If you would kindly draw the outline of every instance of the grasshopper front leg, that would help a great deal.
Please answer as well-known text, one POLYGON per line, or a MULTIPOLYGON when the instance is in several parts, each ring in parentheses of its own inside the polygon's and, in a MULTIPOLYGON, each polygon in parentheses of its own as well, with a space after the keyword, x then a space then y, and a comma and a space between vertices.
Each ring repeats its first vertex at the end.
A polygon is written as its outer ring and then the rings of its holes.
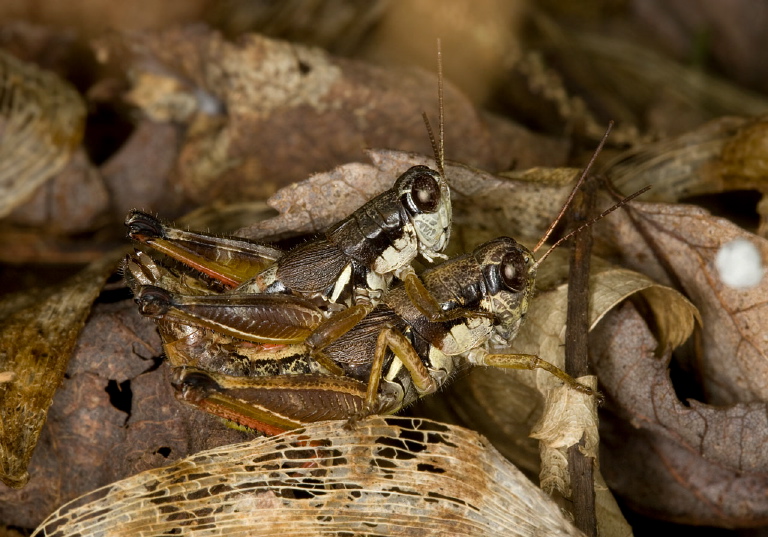
POLYGON ((488 353, 485 349, 479 348, 470 352, 469 358, 470 364, 511 369, 530 370, 541 369, 546 371, 562 381, 571 388, 587 395, 596 397, 600 403, 605 399, 601 393, 591 388, 580 383, 561 369, 535 355, 525 354, 500 354, 488 353))
POLYGON ((440 304, 432 295, 412 268, 408 266, 408 270, 398 276, 403 281, 405 290, 408 297, 417 309, 431 322, 444 322, 466 318, 493 318, 493 314, 475 309, 461 308, 455 308, 447 311, 443 310, 440 304))

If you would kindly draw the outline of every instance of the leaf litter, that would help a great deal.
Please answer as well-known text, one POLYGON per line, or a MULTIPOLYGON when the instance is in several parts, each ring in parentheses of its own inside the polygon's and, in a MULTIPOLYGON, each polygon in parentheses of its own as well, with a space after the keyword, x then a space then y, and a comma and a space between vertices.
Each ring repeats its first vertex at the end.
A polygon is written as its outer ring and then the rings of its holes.
MULTIPOLYGON (((650 276, 654 282, 640 283, 642 278, 623 268, 601 269, 603 275, 596 278, 596 286, 607 290, 608 299, 593 298, 604 314, 596 328, 611 327, 610 335, 592 339, 617 343, 612 351, 596 351, 595 365, 604 390, 609 397, 609 410, 627 414, 639 439, 635 447, 626 442, 621 447, 632 461, 639 462, 653 451, 662 462, 653 467, 656 489, 644 490, 640 487, 620 486, 628 480, 625 476, 607 472, 609 484, 618 488, 627 501, 637 508, 668 519, 681 521, 702 520, 708 523, 732 526, 756 525, 763 521, 763 505, 749 493, 757 494, 763 469, 763 456, 755 439, 761 437, 762 425, 756 419, 762 409, 764 394, 760 372, 765 353, 758 335, 764 282, 750 295, 723 288, 715 276, 713 258, 719 246, 730 239, 745 238, 756 245, 766 260, 765 246, 757 237, 699 209, 661 204, 639 205, 629 211, 633 219, 612 215, 610 223, 599 224, 601 232, 620 244, 619 257, 621 264, 650 276), (668 348, 679 344, 693 328, 698 315, 703 327, 694 337, 703 338, 699 357, 703 364, 702 380, 707 398, 706 402, 689 401, 687 406, 679 402, 667 374, 668 348), (649 376, 641 375, 637 383, 621 382, 615 387, 606 371, 617 368, 620 352, 633 368, 642 354, 657 367, 656 383, 648 382, 649 376), (645 331, 650 324, 654 338, 643 340, 643 345, 625 346, 634 340, 634 329, 627 323, 614 321, 626 313, 627 307, 616 310, 615 306, 628 296, 635 296, 630 301, 649 314, 636 321, 645 331), (705 481, 718 479, 733 476, 721 487, 732 487, 736 492, 717 495, 717 488, 710 487, 705 495, 697 494, 708 485, 705 481), (717 425, 714 429, 721 437, 702 435, 701 423, 717 425), (654 393, 666 404, 659 404, 650 396, 654 406, 647 409, 649 383, 654 393), (703 418, 692 427, 688 427, 691 416, 687 409, 693 409, 703 418), (680 485, 682 476, 687 494, 670 495, 669 491, 680 485), (729 408, 713 406, 705 403, 737 404, 729 408), (670 460, 680 463, 671 472, 670 460), (722 360, 722 356, 734 356, 736 360, 722 360), (700 313, 691 307, 691 303, 699 308, 700 313), (733 443, 721 442, 725 437, 733 443)), ((200 197, 211 177, 223 171, 233 185, 235 178, 248 175, 254 170, 263 171, 262 162, 242 161, 243 141, 255 133, 268 111, 259 108, 239 110, 244 115, 231 122, 223 122, 217 117, 229 95, 241 95, 242 87, 220 88, 205 77, 204 62, 215 56, 211 51, 223 51, 243 59, 263 47, 270 51, 271 44, 259 38, 236 45, 222 42, 218 36, 197 29, 131 37, 140 52, 150 51, 150 61, 144 63, 146 56, 133 65, 140 65, 137 87, 147 88, 148 82, 157 81, 151 74, 171 83, 163 87, 172 88, 168 94, 143 95, 134 89, 130 97, 148 114, 166 114, 165 119, 187 121, 187 136, 179 155, 179 167, 195 173, 185 173, 183 182, 176 176, 177 185, 192 199, 200 197), (191 35, 194 47, 182 41, 191 35), (233 144, 234 134, 242 138, 240 142, 233 144)), ((163 368, 155 369, 146 362, 147 349, 142 349, 145 360, 137 362, 148 369, 138 373, 134 370, 124 374, 85 372, 74 377, 86 387, 73 390, 70 409, 80 408, 82 413, 71 415, 81 425, 82 435, 91 434, 96 423, 109 423, 111 428, 118 429, 136 419, 136 436, 126 443, 121 438, 126 465, 92 481, 84 480, 83 489, 63 491, 39 485, 40 492, 48 488, 47 497, 58 499, 69 498, 92 487, 164 462, 167 453, 174 457, 193 452, 184 450, 202 448, 185 437, 204 429, 222 434, 228 431, 214 422, 190 427, 195 413, 187 413, 169 396, 168 386, 149 379, 162 377, 163 368), (95 407, 87 405, 87 397, 111 379, 118 385, 129 379, 134 398, 127 422, 123 411, 116 410, 107 393, 95 407), (183 423, 161 442, 145 441, 153 435, 160 439, 168 427, 169 419, 183 423), (99 408, 111 408, 109 416, 94 420, 99 408)), ((746 164, 760 170, 761 158, 752 159, 751 155, 760 155, 760 123, 739 120, 714 127, 718 139, 715 144, 708 143, 712 135, 705 132, 700 145, 681 138, 678 155, 665 155, 663 142, 656 146, 663 166, 671 164, 672 186, 658 185, 671 201, 692 192, 720 191, 723 178, 748 177, 743 183, 762 190, 758 174, 741 167, 746 164), (675 183, 675 175, 683 178, 683 183, 675 183)), ((517 216, 513 192, 524 198, 525 187, 510 180, 462 167, 453 167, 449 175, 459 175, 459 168, 467 171, 468 182, 462 188, 455 184, 458 228, 455 237, 463 248, 497 234, 517 235, 518 230, 503 224, 501 216, 517 216), (490 217, 490 222, 480 218, 484 214, 490 217)), ((564 183, 531 183, 527 188, 542 194, 529 203, 532 212, 519 217, 521 224, 533 220, 530 229, 519 230, 520 236, 534 237, 551 218, 531 216, 539 204, 543 215, 558 204, 551 193, 568 191, 564 183)), ((297 194, 286 191, 284 198, 283 225, 272 223, 270 231, 243 230, 245 234, 294 232, 290 226, 303 225, 307 229, 321 229, 326 219, 335 219, 332 206, 326 215, 312 211, 311 219, 307 210, 291 216, 287 206, 297 194), (287 221, 287 216, 299 218, 287 221)), ((565 306, 559 302, 545 312, 540 320, 530 319, 528 324, 540 331, 542 340, 532 342, 531 347, 547 360, 555 361, 561 329, 546 327, 547 317, 560 315, 565 306)), ((517 430, 510 419, 496 440, 504 451, 510 445, 530 445, 527 440, 521 440, 521 431, 528 431, 539 410, 528 408, 523 418, 529 425, 517 430)), ((483 392, 486 397, 497 397, 509 405, 511 378, 526 374, 511 373, 506 375, 492 375, 506 386, 483 385, 473 393, 483 392)), ((508 420, 498 406, 485 406, 486 417, 468 419, 482 428, 483 423, 508 420)), ((328 159, 322 156, 302 172, 290 171, 285 180, 294 180, 314 171, 333 167, 328 159)), ((69 440, 78 435, 78 427, 73 421, 69 437, 64 426, 42 436, 56 448, 58 435, 69 440)), ((373 152, 374 165, 361 164, 367 177, 382 175, 387 160, 373 152)), ((624 423, 608 413, 602 428, 614 442, 624 423)), ((311 69, 325 69, 328 59, 302 51, 298 57, 307 61, 311 69)), ((500 162, 479 164, 477 158, 458 155, 453 158, 493 171, 501 169, 500 162)), ((546 292, 562 293, 560 286, 548 287, 543 273, 540 282, 542 308, 547 305, 546 292)), ((318 108, 320 101, 283 101, 289 109, 297 104, 304 113, 309 108, 318 108)), ((365 123, 374 128, 364 139, 377 139, 374 134, 387 129, 375 130, 375 126, 395 124, 393 120, 384 119, 365 123)), ((65 463, 56 473, 56 479, 69 485, 75 483, 65 463)), ((393 169, 419 157, 393 156, 393 169)), ((421 148, 398 144, 375 144, 426 152, 426 141, 421 148)), ((343 191, 343 198, 355 199, 365 197, 355 189, 343 191)), ((532 469, 538 464, 528 452, 522 467, 532 469)), ((8 511, 18 510, 11 494, 4 496, 8 511)), ((277 188, 278 183, 269 183, 258 193, 270 193, 277 188)), ((637 169, 630 159, 624 158, 627 174, 637 169)), ((544 178, 571 173, 556 169, 553 173, 543 172, 544 178)), ((286 115, 273 117, 275 122, 284 121, 295 111, 286 111, 286 115)), ((356 160, 359 156, 359 143, 354 157, 343 156, 341 162, 356 160)), ((45 510, 30 515, 29 520, 39 520, 45 510)), ((477 372, 463 379, 465 384, 483 373, 477 372)), ((669 176, 656 173, 658 161, 646 174, 669 176)), ((449 144, 449 156, 453 146, 462 151, 461 143, 449 144)), ((125 344, 133 350, 142 346, 135 342, 125 344)), ((49 457, 55 461, 64 452, 58 447, 57 455, 49 457)), ((353 70, 347 72, 341 62, 344 75, 352 78, 353 70)), ((434 101, 432 89, 426 102, 434 101)), ((128 353, 134 361, 137 355, 132 350, 128 353)), ((397 109, 398 116, 405 117, 403 110, 397 109)), ((417 130, 415 120, 407 124, 417 130)), ((634 479, 641 480, 643 474, 639 472, 634 479)), ((292 68, 301 70, 301 61, 292 68)), ((44 504, 50 509, 56 501, 44 504)), ((502 144, 492 137, 497 148, 502 144)), ((283 48, 293 54, 295 48, 283 48)), ((616 468, 623 468, 623 464, 614 463, 616 468)), ((542 157, 537 163, 548 163, 542 157)), ((329 69, 339 68, 331 63, 329 69)), ((226 67, 238 63, 233 60, 226 67)), ((360 78, 374 76, 368 73, 360 78)), ((422 157, 429 164, 429 157, 422 157)))

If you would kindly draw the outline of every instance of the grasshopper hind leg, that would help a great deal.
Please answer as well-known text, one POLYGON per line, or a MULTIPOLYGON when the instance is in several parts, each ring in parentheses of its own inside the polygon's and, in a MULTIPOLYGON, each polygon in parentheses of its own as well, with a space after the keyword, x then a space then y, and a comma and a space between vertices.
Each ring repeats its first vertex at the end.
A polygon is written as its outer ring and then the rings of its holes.
POLYGON ((242 238, 230 236, 219 236, 212 234, 182 230, 172 227, 150 214, 135 210, 129 213, 125 222, 129 238, 140 243, 145 244, 157 251, 223 284, 229 288, 235 288, 270 266, 284 253, 280 250, 242 238))

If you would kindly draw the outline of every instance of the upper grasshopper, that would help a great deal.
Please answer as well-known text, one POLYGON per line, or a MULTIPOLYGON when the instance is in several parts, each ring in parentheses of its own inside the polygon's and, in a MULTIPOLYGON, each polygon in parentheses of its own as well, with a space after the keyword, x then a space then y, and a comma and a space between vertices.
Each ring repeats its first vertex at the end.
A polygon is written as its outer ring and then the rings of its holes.
MULTIPOLYGON (((444 176, 442 77, 439 73, 440 145, 436 143, 428 121, 427 125, 439 172, 422 165, 411 167, 396 180, 393 187, 371 200, 348 217, 326 230, 320 237, 286 253, 236 237, 223 237, 175 229, 141 211, 131 211, 126 220, 129 236, 207 275, 227 288, 223 293, 197 292, 195 285, 170 285, 177 294, 163 312, 164 316, 182 324, 205 327, 254 343, 290 344, 302 341, 315 329, 340 334, 350 329, 378 303, 395 277, 404 281, 409 294, 424 313, 434 319, 441 318, 441 310, 425 290, 410 263, 419 255, 430 261, 441 256, 450 238, 451 220, 450 190, 444 176), (293 315, 305 315, 303 322, 290 324, 293 315), (332 321, 318 327, 332 313, 332 321), (285 329, 286 325, 296 326, 296 330, 285 329), (318 317, 315 305, 324 314, 318 317), (308 307, 313 312, 306 318, 308 307)), ((151 314, 155 309, 152 293, 140 293, 140 286, 158 282, 146 272, 146 264, 128 258, 124 272, 144 313, 151 314)), ((330 372, 340 372, 332 363, 325 363, 330 372)))

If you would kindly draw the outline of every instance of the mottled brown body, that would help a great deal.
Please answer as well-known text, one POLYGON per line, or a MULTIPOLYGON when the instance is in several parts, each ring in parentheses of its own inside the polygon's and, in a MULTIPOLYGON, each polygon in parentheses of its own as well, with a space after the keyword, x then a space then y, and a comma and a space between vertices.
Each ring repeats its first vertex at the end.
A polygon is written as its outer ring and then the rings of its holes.
POLYGON ((174 383, 181 399, 235 422, 267 433, 322 419, 354 419, 370 413, 392 413, 444 385, 460 367, 490 363, 502 367, 546 369, 580 390, 592 393, 555 367, 532 356, 497 354, 516 334, 527 312, 535 277, 535 265, 532 253, 511 238, 500 238, 480 246, 472 253, 450 260, 423 274, 425 288, 440 306, 447 320, 432 320, 415 305, 403 284, 393 287, 375 309, 347 332, 312 345, 304 343, 266 349, 204 328, 194 334, 181 334, 190 327, 160 320, 161 329, 172 333, 173 348, 166 342, 166 349, 176 366, 174 383), (340 373, 330 371, 322 365, 329 362, 339 367, 340 373))

